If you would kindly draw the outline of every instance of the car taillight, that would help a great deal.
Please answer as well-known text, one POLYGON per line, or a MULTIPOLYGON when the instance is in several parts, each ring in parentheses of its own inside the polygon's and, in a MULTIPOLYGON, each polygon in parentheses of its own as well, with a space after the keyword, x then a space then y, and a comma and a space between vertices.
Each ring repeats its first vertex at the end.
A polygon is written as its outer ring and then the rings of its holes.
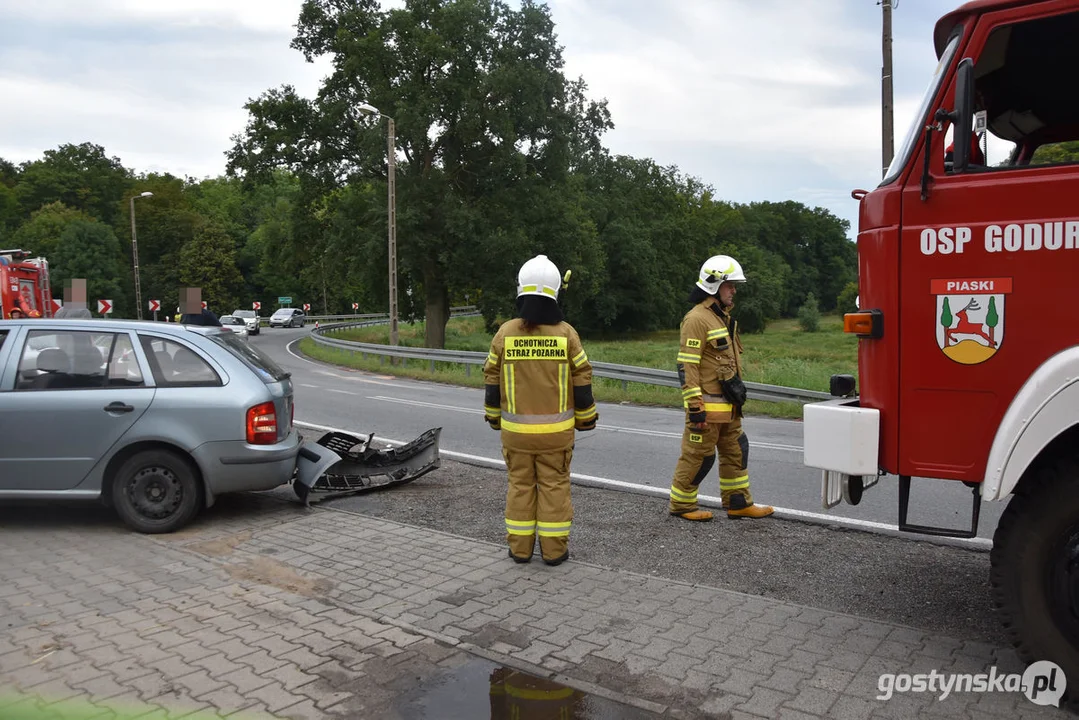
POLYGON ((267 402, 252 407, 247 410, 246 421, 246 439, 249 444, 274 444, 277 439, 277 423, 275 406, 273 402, 267 402))

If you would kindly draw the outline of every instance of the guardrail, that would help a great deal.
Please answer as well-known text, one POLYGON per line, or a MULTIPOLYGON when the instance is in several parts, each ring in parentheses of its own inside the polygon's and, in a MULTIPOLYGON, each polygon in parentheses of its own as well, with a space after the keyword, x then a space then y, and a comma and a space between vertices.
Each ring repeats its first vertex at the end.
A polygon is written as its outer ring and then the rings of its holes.
MULTIPOLYGON (((463 351, 383 345, 338 339, 331 336, 348 329, 383 324, 386 320, 372 319, 330 325, 312 331, 312 338, 320 345, 366 355, 403 358, 429 360, 432 373, 437 362, 463 364, 467 375, 471 376, 471 365, 483 366, 488 353, 473 351, 463 351)), ((677 374, 673 371, 592 361, 593 375, 620 381, 624 391, 630 382, 676 388, 682 387, 677 374)), ((757 383, 746 382, 749 399, 773 402, 793 402, 806 403, 832 399, 829 393, 757 383)))
MULTIPOLYGON (((346 322, 382 318, 388 321, 389 313, 354 313, 352 314, 342 314, 320 315, 305 314, 306 321, 318 321, 322 322, 333 321, 339 321, 346 322)), ((462 314, 469 314, 477 311, 476 306, 458 306, 450 308, 451 316, 462 314)), ((269 315, 259 317, 264 322, 268 321, 269 315)))

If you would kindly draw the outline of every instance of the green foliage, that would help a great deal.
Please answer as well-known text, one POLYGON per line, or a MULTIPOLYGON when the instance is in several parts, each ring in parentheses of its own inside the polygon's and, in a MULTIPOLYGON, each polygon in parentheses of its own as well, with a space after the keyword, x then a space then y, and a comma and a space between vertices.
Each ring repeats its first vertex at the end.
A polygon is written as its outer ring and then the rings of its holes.
POLYGON ((836 303, 836 309, 840 314, 854 312, 857 310, 857 301, 859 293, 858 283, 855 280, 846 285, 837 298, 836 303))
POLYGON ((1040 146, 1035 152, 1030 162, 1031 165, 1037 165, 1061 163, 1074 163, 1079 162, 1079 141, 1068 141, 1070 142, 1051 143, 1040 146))
POLYGON ((26 250, 37 256, 41 256, 53 260, 59 246, 61 237, 70 224, 77 222, 93 222, 93 218, 83 212, 70 208, 59 202, 55 202, 46 205, 35 211, 27 222, 23 223, 12 235, 11 242, 13 246, 26 250))
POLYGON ((182 287, 201 287, 201 299, 206 302, 209 309, 219 315, 227 314, 239 306, 239 296, 243 283, 243 279, 236 264, 233 242, 223 229, 213 223, 206 223, 196 229, 193 239, 182 248, 179 255, 179 279, 182 287))
POLYGON ((816 297, 811 291, 807 296, 805 301, 798 311, 798 323, 802 330, 806 332, 815 333, 819 330, 821 315, 816 297))
POLYGON ((120 202, 129 183, 129 173, 121 164, 119 158, 108 158, 103 147, 89 143, 79 145, 65 144, 54 150, 45 150, 43 160, 24 163, 20 169, 16 190, 24 216, 28 216, 47 203, 61 202, 109 225, 114 224, 121 214, 120 202))
POLYGON ((87 298, 92 311, 96 311, 96 299, 108 299, 114 302, 113 317, 132 317, 130 296, 131 276, 127 269, 119 241, 111 228, 102 223, 85 220, 74 220, 68 224, 60 235, 55 250, 49 255, 51 282, 56 296, 60 295, 58 289, 63 287, 63 283, 74 278, 85 278, 87 282, 87 298))

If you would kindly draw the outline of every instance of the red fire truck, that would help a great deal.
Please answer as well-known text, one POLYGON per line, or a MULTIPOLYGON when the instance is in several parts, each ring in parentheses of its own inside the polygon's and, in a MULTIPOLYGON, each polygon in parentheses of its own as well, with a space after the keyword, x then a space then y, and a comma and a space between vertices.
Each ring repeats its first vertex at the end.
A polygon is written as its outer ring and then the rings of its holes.
POLYGON ((0 310, 4 319, 10 318, 13 310, 20 310, 24 317, 52 317, 52 308, 48 264, 44 258, 31 258, 28 251, 16 249, 8 250, 0 250, 0 310))
POLYGON ((939 62, 909 130, 877 189, 852 193, 860 202, 858 237, 860 292, 858 311, 844 316, 844 330, 858 335, 858 389, 852 376, 832 377, 832 401, 805 406, 805 463, 821 470, 824 507, 860 500, 863 491, 884 475, 898 476, 898 528, 915 533, 975 537, 982 501, 1008 501, 994 535, 990 576, 994 601, 1011 636, 1025 661, 1051 660, 1065 669, 1073 699, 1079 686, 1079 324, 1074 313, 1079 307, 1079 163, 1067 157, 1079 137, 1079 97, 1068 79, 1079 66, 1079 0, 975 0, 946 15, 936 23, 934 38, 939 62), (958 481, 972 489, 969 526, 953 529, 909 523, 911 477, 958 481), (982 130, 994 136, 992 142, 977 143, 982 130))

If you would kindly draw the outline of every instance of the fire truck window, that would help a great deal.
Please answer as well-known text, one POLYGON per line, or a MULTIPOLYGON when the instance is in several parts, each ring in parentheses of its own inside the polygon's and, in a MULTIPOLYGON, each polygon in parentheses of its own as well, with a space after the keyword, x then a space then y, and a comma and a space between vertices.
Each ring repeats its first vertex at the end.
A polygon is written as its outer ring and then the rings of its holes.
POLYGON ((149 360, 156 384, 160 387, 171 387, 216 386, 221 385, 221 379, 213 368, 195 352, 176 342, 162 338, 140 335, 140 341, 149 360))
POLYGON ((32 331, 23 347, 18 370, 17 390, 60 390, 106 388, 106 359, 117 335, 112 333, 32 331))
POLYGON ((1079 35, 1079 12, 1071 12, 1019 23, 1000 26, 992 30, 975 63, 975 108, 986 112, 986 119, 988 154, 986 164, 991 170, 1034 165, 1079 163, 1079 94, 1069 91, 1067 78, 1074 67, 1079 67, 1079 44, 1073 40, 1079 35))

